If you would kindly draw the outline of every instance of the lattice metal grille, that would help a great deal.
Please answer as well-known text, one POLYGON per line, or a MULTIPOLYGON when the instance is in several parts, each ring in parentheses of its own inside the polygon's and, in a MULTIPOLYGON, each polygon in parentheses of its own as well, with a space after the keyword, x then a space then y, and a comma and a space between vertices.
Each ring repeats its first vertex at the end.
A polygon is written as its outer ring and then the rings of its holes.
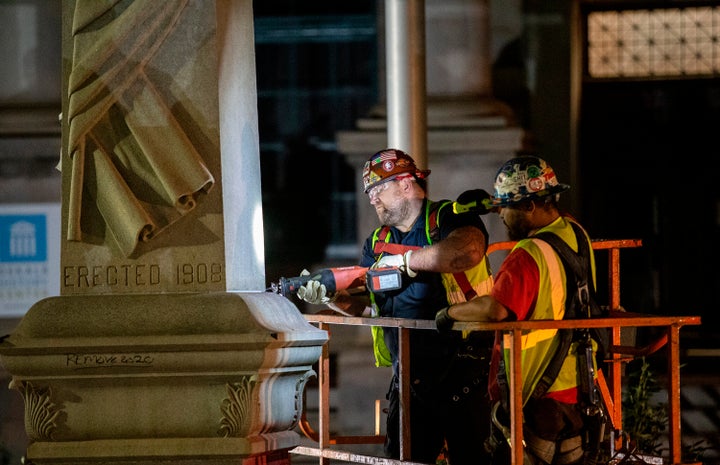
POLYGON ((593 78, 643 77, 715 75, 720 74, 720 7, 690 7, 679 9, 675 8, 661 9, 593 12, 588 14, 588 73, 593 78))

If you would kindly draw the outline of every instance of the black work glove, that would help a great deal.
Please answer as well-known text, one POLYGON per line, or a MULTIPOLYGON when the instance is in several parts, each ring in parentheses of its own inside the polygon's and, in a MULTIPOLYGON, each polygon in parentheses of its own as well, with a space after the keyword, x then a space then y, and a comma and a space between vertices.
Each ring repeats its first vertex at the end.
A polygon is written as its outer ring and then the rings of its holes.
POLYGON ((448 313, 449 307, 445 307, 437 312, 435 318, 436 327, 439 332, 449 332, 452 328, 455 321, 448 313))
POLYGON ((483 215, 496 210, 492 205, 492 198, 489 193, 482 189, 474 189, 472 190, 468 190, 460 194, 457 199, 453 204, 453 210, 455 213, 474 212, 480 215, 483 215))

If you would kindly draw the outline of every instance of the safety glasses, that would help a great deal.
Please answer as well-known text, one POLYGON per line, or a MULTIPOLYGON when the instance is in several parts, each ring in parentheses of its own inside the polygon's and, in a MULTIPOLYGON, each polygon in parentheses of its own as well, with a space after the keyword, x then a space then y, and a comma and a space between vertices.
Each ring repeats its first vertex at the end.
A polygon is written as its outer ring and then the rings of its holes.
POLYGON ((387 189, 392 181, 393 180, 386 182, 385 182, 376 186, 375 186, 369 190, 367 194, 371 202, 372 202, 377 199, 380 194, 381 193, 387 189))

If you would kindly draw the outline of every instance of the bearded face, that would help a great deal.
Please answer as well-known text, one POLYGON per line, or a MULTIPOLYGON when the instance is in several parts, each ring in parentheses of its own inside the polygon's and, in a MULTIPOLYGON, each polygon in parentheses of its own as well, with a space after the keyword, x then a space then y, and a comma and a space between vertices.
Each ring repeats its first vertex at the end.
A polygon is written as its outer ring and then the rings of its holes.
POLYGON ((500 215, 507 229, 508 233, 509 239, 513 241, 517 241, 528 237, 533 228, 530 223, 527 212, 524 208, 506 207, 501 209, 500 215))
POLYGON ((403 224, 408 218, 410 214, 410 209, 411 203, 409 199, 394 197, 385 202, 380 202, 375 205, 376 213, 382 225, 397 226, 403 224))

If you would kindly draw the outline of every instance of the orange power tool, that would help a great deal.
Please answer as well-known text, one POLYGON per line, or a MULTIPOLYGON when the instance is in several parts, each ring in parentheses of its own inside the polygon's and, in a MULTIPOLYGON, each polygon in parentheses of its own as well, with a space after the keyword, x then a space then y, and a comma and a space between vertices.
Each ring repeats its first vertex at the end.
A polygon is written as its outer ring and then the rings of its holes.
POLYGON ((298 289, 310 280, 318 281, 325 286, 328 293, 333 293, 340 290, 360 288, 365 287, 372 292, 383 292, 401 288, 401 272, 397 267, 371 268, 356 266, 347 266, 345 267, 327 268, 316 271, 308 275, 303 275, 289 278, 281 277, 278 282, 271 284, 270 290, 286 297, 296 293, 298 289))

